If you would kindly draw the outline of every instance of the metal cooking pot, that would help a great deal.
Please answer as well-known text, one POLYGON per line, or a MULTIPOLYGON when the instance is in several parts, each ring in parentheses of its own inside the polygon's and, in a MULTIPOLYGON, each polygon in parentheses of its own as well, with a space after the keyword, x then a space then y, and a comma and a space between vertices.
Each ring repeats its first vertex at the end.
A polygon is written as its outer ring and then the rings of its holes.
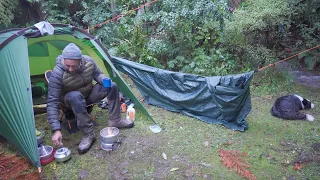
POLYGON ((62 148, 57 149, 55 153, 54 157, 57 162, 64 162, 70 159, 71 157, 71 152, 68 148, 64 147, 60 147, 62 148))
POLYGON ((103 143, 101 140, 100 145, 101 149, 107 151, 113 151, 117 149, 120 145, 121 143, 119 139, 118 141, 113 143, 114 144, 109 144, 103 143))
POLYGON ((100 132, 100 138, 102 143, 107 144, 112 144, 118 141, 119 137, 119 129, 115 127, 105 127, 107 128, 103 128, 100 132))
POLYGON ((108 144, 101 142, 100 141, 100 145, 103 150, 113 150, 113 148, 114 144, 108 144))
POLYGON ((37 138, 37 142, 38 146, 43 143, 45 132, 43 131, 39 131, 42 133, 38 136, 36 136, 37 138))
POLYGON ((39 156, 41 161, 44 161, 50 159, 53 155, 53 147, 51 146, 42 146, 38 148, 38 150, 39 156))

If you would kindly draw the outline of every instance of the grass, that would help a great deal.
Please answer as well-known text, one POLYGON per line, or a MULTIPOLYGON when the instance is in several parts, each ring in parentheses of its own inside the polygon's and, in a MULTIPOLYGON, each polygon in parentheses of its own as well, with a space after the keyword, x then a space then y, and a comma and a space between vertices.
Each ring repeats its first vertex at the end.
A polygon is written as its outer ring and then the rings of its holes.
MULTIPOLYGON (((120 130, 120 136, 122 140, 122 144, 116 151, 108 152, 99 149, 99 131, 107 125, 107 111, 95 107, 93 114, 97 122, 96 131, 97 141, 89 152, 83 155, 77 154, 77 146, 82 136, 81 132, 71 135, 63 130, 63 144, 72 150, 72 158, 68 162, 62 163, 53 162, 43 167, 42 179, 165 179, 240 179, 235 170, 231 171, 223 165, 218 154, 218 149, 237 150, 248 153, 249 170, 259 179, 318 179, 320 175, 320 165, 315 163, 309 163, 299 171, 293 170, 293 163, 300 153, 311 151, 313 143, 320 143, 319 116, 320 111, 318 107, 307 112, 316 117, 316 122, 296 121, 287 121, 272 117, 269 113, 270 108, 277 97, 289 93, 297 93, 312 100, 316 105, 320 105, 319 89, 309 88, 294 84, 290 86, 286 84, 281 85, 277 83, 271 93, 265 85, 257 86, 252 86, 252 110, 246 119, 250 128, 244 132, 232 131, 220 125, 211 125, 178 113, 173 113, 154 106, 144 105, 163 129, 162 133, 154 134, 148 129, 153 123, 137 111, 135 127, 131 129, 120 130), (164 153, 168 159, 162 158, 164 153)), ((36 117, 36 125, 38 129, 46 131, 45 144, 51 145, 51 134, 45 115, 36 117)), ((15 149, 9 144, 4 144, 1 149, 12 153, 15 149)), ((260 78, 258 74, 253 81, 258 81, 260 78)))

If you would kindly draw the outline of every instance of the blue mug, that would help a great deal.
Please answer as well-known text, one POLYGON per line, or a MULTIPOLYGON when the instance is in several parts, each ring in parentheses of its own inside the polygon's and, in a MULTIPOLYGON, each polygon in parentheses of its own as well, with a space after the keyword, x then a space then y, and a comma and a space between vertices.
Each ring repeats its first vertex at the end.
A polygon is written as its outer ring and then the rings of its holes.
POLYGON ((106 88, 110 88, 111 86, 111 79, 109 78, 104 78, 103 81, 103 86, 106 88))

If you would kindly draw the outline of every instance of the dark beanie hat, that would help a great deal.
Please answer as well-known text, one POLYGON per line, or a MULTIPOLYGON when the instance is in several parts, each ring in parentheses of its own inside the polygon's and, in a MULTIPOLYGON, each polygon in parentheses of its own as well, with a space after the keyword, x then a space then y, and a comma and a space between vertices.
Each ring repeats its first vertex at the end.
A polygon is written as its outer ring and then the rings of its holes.
POLYGON ((62 53, 62 57, 65 59, 71 59, 80 60, 82 59, 82 55, 81 51, 78 46, 77 46, 73 43, 68 44, 63 50, 62 53))

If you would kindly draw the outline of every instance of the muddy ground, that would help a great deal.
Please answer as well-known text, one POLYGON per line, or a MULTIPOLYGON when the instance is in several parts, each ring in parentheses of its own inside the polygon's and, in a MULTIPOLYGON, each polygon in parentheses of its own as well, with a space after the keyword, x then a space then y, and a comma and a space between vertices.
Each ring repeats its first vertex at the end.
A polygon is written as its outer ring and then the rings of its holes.
POLYGON ((0 180, 14 179, 15 180, 27 180, 25 179, 32 180, 40 180, 39 174, 37 170, 35 170, 26 158, 18 152, 14 154, 6 154, 5 152, 1 151, 2 149, 1 147, 8 142, 1 136, 0 137, 0 180))

